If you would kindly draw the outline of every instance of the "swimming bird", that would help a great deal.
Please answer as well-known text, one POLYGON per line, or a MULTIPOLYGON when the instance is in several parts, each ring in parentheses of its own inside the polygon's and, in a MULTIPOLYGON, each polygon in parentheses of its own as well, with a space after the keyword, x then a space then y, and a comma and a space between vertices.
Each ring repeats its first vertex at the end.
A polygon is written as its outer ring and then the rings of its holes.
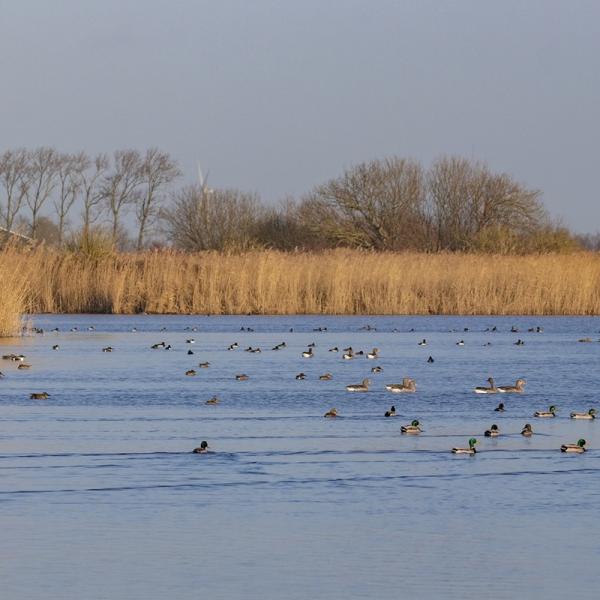
POLYGON ((208 453, 209 447, 207 442, 206 441, 202 441, 200 445, 201 446, 196 448, 191 452, 196 453, 208 453))
POLYGON ((194 344, 195 342, 196 341, 192 338, 188 339, 186 339, 186 343, 189 344, 194 344))
POLYGON ((455 345, 460 346, 464 346, 465 344, 464 340, 461 340, 455 343, 457 344, 455 345))
POLYGON ((333 375, 330 373, 326 373, 324 374, 319 376, 319 380, 324 381, 328 381, 333 379, 333 375))
POLYGON ((385 386, 386 390, 395 393, 410 393, 416 391, 416 383, 414 379, 408 377, 404 377, 402 383, 394 384, 388 384, 385 386))
POLYGON ((560 448, 562 452, 575 453, 582 453, 586 451, 585 447, 586 443, 586 439, 579 439, 576 444, 563 444, 560 448))
POLYGON ((208 362, 202 362, 197 365, 201 368, 208 368, 210 367, 210 363, 208 362))
POLYGON ((521 346, 525 344, 525 342, 523 340, 519 339, 515 342, 514 341, 514 345, 521 346))
POLYGON ((505 407, 504 403, 499 403, 499 404, 494 410, 497 412, 503 412, 505 411, 505 407))
POLYGON ((194 353, 190 348, 187 352, 187 355, 193 355, 194 353))
POLYGON ((113 351, 113 347, 109 346, 102 348, 102 352, 108 353, 113 351))
POLYGON ((355 384, 347 385, 346 388, 347 391, 356 392, 366 392, 369 390, 369 386, 371 382, 370 379, 366 378, 367 379, 363 379, 362 383, 358 384, 355 384))
POLYGON ((354 353, 351 347, 350 349, 344 352, 343 357, 344 360, 349 360, 354 358, 354 353))
POLYGON ((583 343, 590 343, 593 341, 592 338, 588 337, 584 337, 586 338, 582 338, 578 339, 578 342, 583 343))
POLYGON ((336 408, 331 408, 329 411, 324 414, 324 417, 329 418, 334 418, 338 416, 336 408))
POLYGON ((591 420, 595 419, 596 411, 593 407, 586 413, 581 413, 573 412, 570 414, 570 418, 573 419, 580 419, 591 420))
POLYGON ((191 370, 187 370, 185 373, 186 376, 196 376, 197 374, 197 372, 193 369, 189 369, 191 370))
POLYGON ((249 376, 245 374, 237 374, 234 378, 238 381, 245 381, 249 379, 249 376))
POLYGON ((548 410, 549 411, 537 411, 534 413, 534 417, 543 418, 552 418, 556 416, 556 406, 552 405, 551 405, 548 410))
POLYGON ((527 423, 528 424, 525 424, 521 432, 521 435, 529 437, 533 435, 533 432, 531 424, 527 423))
POLYGON ((433 357, 431 356, 429 356, 429 358, 427 360, 428 363, 433 363, 434 361, 433 357))
POLYGON ((426 339, 421 339, 423 340, 418 343, 419 346, 426 346, 427 344, 427 343, 426 339))
POLYGON ((60 348, 58 344, 57 345, 53 345, 52 348, 52 350, 59 350, 59 348, 60 348))
POLYGON ((337 346, 335 347, 333 347, 328 350, 330 352, 338 352, 339 350, 337 346))
POLYGON ((302 380, 306 379, 306 377, 305 373, 301 372, 302 373, 298 373, 295 377, 296 380, 302 380))
POLYGON ((205 402, 205 404, 210 405, 215 405, 220 403, 219 399, 215 396, 205 402))
POLYGON ((488 383, 489 381, 490 387, 476 387, 474 388, 474 392, 480 394, 493 394, 498 393, 498 389, 495 384, 494 380, 491 376, 487 379, 488 383))
POLYGON ((233 342, 228 348, 230 351, 238 348, 239 346, 240 345, 236 342, 233 342))
POLYGON ((496 437, 500 435, 500 432, 498 427, 496 424, 492 424, 489 430, 484 431, 484 436, 487 437, 496 437))
POLYGON ((391 417, 396 416, 396 411, 395 406, 392 405, 390 409, 384 413, 384 416, 387 417, 391 417))
POLYGON ((302 357, 307 358, 312 358, 313 356, 313 348, 311 347, 310 346, 306 352, 305 350, 302 354, 302 357))
POLYGON ((43 392, 39 393, 31 393, 30 395, 30 399, 35 400, 44 400, 50 397, 50 396, 51 395, 46 392, 43 392))
POLYGON ((467 448, 456 447, 452 448, 452 453, 457 454, 468 454, 472 455, 476 454, 476 450, 475 446, 478 441, 474 438, 470 438, 468 444, 469 442, 469 447, 467 448))
POLYGON ((150 349, 154 349, 165 348, 166 344, 164 341, 161 341, 161 342, 153 344, 150 349))
POLYGON ((380 366, 375 366, 371 368, 371 373, 376 374, 383 372, 383 368, 380 366))
POLYGON ((523 393, 526 382, 525 380, 520 378, 516 380, 515 386, 498 386, 498 391, 502 393, 523 393))
POLYGON ((422 432, 419 421, 415 419, 415 420, 412 421, 410 425, 405 425, 401 426, 401 430, 400 428, 401 433, 410 434, 418 434, 422 432))
POLYGON ((379 349, 377 348, 373 348, 371 352, 367 353, 367 358, 370 359, 374 359, 378 358, 379 353, 379 349))
POLYGON ((31 368, 31 365, 26 363, 22 363, 18 365, 17 369, 20 370, 27 370, 31 368))

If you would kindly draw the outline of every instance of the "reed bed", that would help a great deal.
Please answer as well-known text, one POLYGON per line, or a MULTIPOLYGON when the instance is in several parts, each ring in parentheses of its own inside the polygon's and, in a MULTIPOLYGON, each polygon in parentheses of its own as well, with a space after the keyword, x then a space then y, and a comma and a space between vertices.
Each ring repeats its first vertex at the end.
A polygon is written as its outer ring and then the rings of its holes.
POLYGON ((426 314, 501 315, 518 314, 541 315, 594 315, 600 313, 600 255, 591 253, 515 256, 462 254, 378 253, 347 250, 337 250, 318 253, 285 253, 273 251, 256 251, 238 254, 203 253, 191 254, 167 251, 109 255, 92 259, 75 253, 59 253, 41 248, 28 251, 9 247, 0 253, 0 308, 3 331, 13 329, 20 312, 54 313, 257 314, 426 314))

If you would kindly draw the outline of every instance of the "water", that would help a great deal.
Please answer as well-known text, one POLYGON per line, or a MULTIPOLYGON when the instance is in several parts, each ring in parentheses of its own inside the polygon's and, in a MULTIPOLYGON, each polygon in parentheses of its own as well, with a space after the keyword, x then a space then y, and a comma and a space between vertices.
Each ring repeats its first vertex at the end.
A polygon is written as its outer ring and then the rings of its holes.
POLYGON ((220 599, 459 598, 598 598, 600 546, 600 422, 570 421, 569 412, 598 408, 599 318, 447 318, 110 316, 37 316, 34 323, 47 334, 1 342, 0 353, 23 353, 32 370, 18 371, 14 362, 1 361, 0 410, 0 597, 12 600, 31 599, 220 599), (475 395, 471 389, 492 374, 499 384, 512 384, 518 376, 528 379, 524 395, 475 395), (344 361, 328 347, 380 348, 381 359, 344 361), (399 382, 405 375, 417 379, 417 394, 395 395, 384 391, 384 383, 399 382), (450 447, 465 444, 472 434, 480 440, 476 457, 451 455, 450 447), (586 438, 590 450, 582 456, 560 454, 560 444, 586 438), (371 375, 374 384, 368 394, 348 394, 343 387, 371 375), (398 428, 414 418, 421 420, 425 432, 418 437, 401 436, 398 428), (557 404, 556 419, 533 419, 532 412, 557 404), (214 450, 209 456, 190 453, 205 438, 214 450), (487 440, 481 434, 495 421, 503 435, 487 440), (532 423, 536 435, 527 440, 518 433, 526 422, 532 423), (314 340, 315 358, 303 359, 300 353, 314 340), (335 405, 342 417, 331 421, 321 416, 335 405), (50 392, 48 401, 29 400, 30 392, 50 392), (172 351, 149 349, 162 340, 173 345, 172 351), (394 403, 399 416, 387 419, 382 414, 394 403), (492 411, 500 400, 508 407, 503 415, 492 411), (214 394, 222 400, 216 407, 204 404, 214 394), (250 345, 262 347, 260 355, 242 351, 250 345), (236 373, 248 373, 249 381, 235 381, 236 373), (373 365, 383 366, 383 374, 369 374, 373 365), (544 333, 527 333, 531 326, 543 326, 544 333), (185 370, 196 367, 197 377, 185 377, 185 370), (587 335, 595 341, 589 345, 576 342, 587 335), (317 381, 328 370, 333 381, 317 381), (294 378, 301 370, 308 375, 303 382, 294 378), (282 340, 288 348, 271 351, 282 340), (359 331, 368 323, 377 331, 359 331), (241 348, 226 351, 235 340, 241 348), (208 370, 196 365, 210 360, 208 370), (110 344, 115 352, 100 352, 110 344))

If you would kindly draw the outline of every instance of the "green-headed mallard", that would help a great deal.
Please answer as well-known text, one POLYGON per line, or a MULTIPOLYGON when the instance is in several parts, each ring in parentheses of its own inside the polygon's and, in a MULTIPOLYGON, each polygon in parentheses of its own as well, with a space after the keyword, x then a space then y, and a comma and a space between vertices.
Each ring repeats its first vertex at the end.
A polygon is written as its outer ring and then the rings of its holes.
POLYGON ((202 441, 199 447, 195 448, 192 453, 208 453, 209 449, 208 443, 206 441, 202 441))
POLYGON ((534 413, 534 417, 543 418, 552 418, 556 417, 556 407, 555 405, 551 405, 548 410, 549 411, 537 411, 534 413))
POLYGON ((401 426, 401 433, 412 434, 418 434, 422 432, 419 421, 415 419, 415 420, 412 421, 410 425, 401 426))
POLYGON ((470 438, 468 444, 469 442, 469 447, 467 448, 456 447, 452 448, 452 453, 457 454, 468 454, 472 455, 476 454, 476 450, 475 446, 478 441, 474 438, 470 438))
POLYGON ((595 419, 596 411, 593 407, 586 413, 581 413, 573 412, 570 414, 570 418, 573 419, 581 419, 590 420, 595 419))
POLYGON ((586 451, 585 447, 586 443, 586 439, 579 439, 576 444, 563 444, 560 448, 562 452, 575 453, 582 453, 586 451))

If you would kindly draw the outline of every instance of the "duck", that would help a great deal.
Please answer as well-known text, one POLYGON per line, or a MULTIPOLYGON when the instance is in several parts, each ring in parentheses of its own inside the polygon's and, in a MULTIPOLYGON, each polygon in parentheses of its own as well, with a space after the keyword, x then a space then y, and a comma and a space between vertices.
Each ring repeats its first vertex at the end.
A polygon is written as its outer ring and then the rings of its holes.
POLYGON ((383 372, 383 368, 380 366, 376 366, 371 368, 371 373, 376 374, 383 372))
POLYGON ((46 392, 42 392, 38 393, 31 393, 30 395, 30 399, 35 400, 44 400, 49 398, 50 396, 51 395, 46 392))
POLYGON ((60 346, 57 344, 52 346, 52 350, 56 350, 55 351, 59 350, 60 346))
POLYGON ((390 409, 384 413, 384 416, 387 417, 391 417, 396 416, 396 411, 395 406, 392 405, 390 409))
POLYGON ((426 339, 421 339, 423 340, 418 343, 419 346, 426 346, 427 344, 427 343, 426 339))
POLYGON ((422 432, 419 421, 415 419, 409 425, 405 425, 401 426, 401 430, 400 428, 401 433, 410 434, 418 434, 422 432))
POLYGON ((236 342, 235 342, 229 345, 228 349, 230 351, 237 349, 239 346, 240 345, 236 342))
POLYGON ((295 377, 296 380, 302 380, 306 379, 306 377, 305 373, 301 372, 302 373, 298 373, 295 377))
POLYGON ((324 414, 324 417, 329 418, 333 418, 338 417, 337 410, 336 408, 331 408, 329 411, 324 414))
POLYGON ((378 358, 379 353, 379 349, 377 348, 373 348, 372 351, 367 353, 367 358, 370 359, 374 359, 378 358))
POLYGON ((109 352, 113 352, 113 347, 109 346, 102 348, 102 352, 108 353, 109 352))
POLYGON ((209 449, 209 447, 207 441, 202 441, 199 447, 196 448, 191 452, 196 453, 208 453, 209 449))
POLYGON ((166 344, 164 341, 161 341, 161 342, 153 344, 150 349, 154 349, 165 348, 166 344))
POLYGON ((430 355, 427 360, 428 363, 432 363, 434 362, 434 358, 430 355))
POLYGON ((189 344, 193 344, 195 343, 195 339, 191 338, 190 339, 186 339, 186 343, 189 344))
POLYGON ((343 357, 344 360, 350 360, 354 358, 354 353, 351 347, 349 350, 344 352, 343 357))
POLYGON ((190 348, 187 352, 187 355, 193 355, 194 353, 190 348))
POLYGON ((245 381, 249 379, 249 376, 246 374, 237 374, 234 378, 238 381, 245 381))
POLYGON ((586 413, 581 413, 573 412, 570 414, 570 418, 573 419, 580 419, 591 420, 595 419, 596 411, 593 407, 586 413))
POLYGON ((210 362, 206 361, 208 362, 202 362, 197 365, 201 368, 209 368, 210 366, 210 362))
POLYGON ((556 407, 555 405, 551 405, 548 410, 549 411, 537 411, 534 413, 534 417, 543 418, 551 418, 556 417, 556 407))
POLYGON ((219 404, 220 400, 215 396, 205 402, 205 404, 210 405, 214 405, 219 404))
POLYGON ((525 342, 523 340, 519 339, 515 342, 514 341, 514 345, 520 346, 525 345, 525 342))
POLYGON ((369 386, 371 382, 370 379, 366 378, 367 379, 363 379, 362 383, 358 384, 354 384, 348 385, 346 386, 346 390, 352 392, 366 392, 369 390, 369 386))
POLYGON ((560 448, 562 452, 573 453, 582 453, 586 451, 585 446, 587 441, 583 438, 578 440, 576 444, 563 444, 560 448))
POLYGON ((337 346, 333 347, 328 349, 329 352, 339 352, 339 350, 337 346))
POLYGON ((311 347, 310 346, 306 352, 305 350, 302 354, 302 357, 307 358, 312 358, 313 356, 313 348, 311 347))
POLYGON ((528 424, 525 424, 521 432, 521 435, 528 437, 532 436, 533 434, 533 432, 531 424, 527 423, 528 424))
POLYGON ((470 447, 466 448, 456 447, 452 448, 452 453, 457 454, 467 454, 472 455, 476 454, 476 450, 475 446, 478 441, 474 438, 470 438, 468 442, 470 447))
POLYGON ((500 435, 500 432, 498 427, 496 424, 492 424, 489 430, 484 431, 484 436, 487 437, 496 437, 500 435))
POLYGON ((465 344, 464 339, 463 341, 462 339, 457 342, 456 343, 457 346, 464 346, 465 344))
POLYGON ((26 363, 22 363, 17 366, 18 371, 19 370, 27 370, 31 368, 31 365, 26 363))
POLYGON ((498 386, 498 391, 502 393, 522 393, 526 384, 526 380, 521 378, 516 380, 515 386, 498 386))
POLYGON ((388 384, 385 386, 386 390, 395 393, 410 393, 416 391, 416 383, 414 379, 408 377, 404 377, 402 383, 394 384, 388 384))
POLYGON ((493 394, 498 393, 499 389, 496 386, 493 378, 491 377, 490 377, 486 380, 490 383, 490 387, 476 387, 474 388, 474 392, 478 394, 493 394))
POLYGON ((326 373, 324 374, 319 376, 319 380, 324 381, 328 381, 333 379, 333 375, 330 373, 326 373))
POLYGON ((505 411, 505 407, 504 403, 499 403, 497 407, 493 410, 495 411, 498 412, 503 412, 505 411))
POLYGON ((196 376, 197 374, 197 373, 194 369, 190 369, 185 372, 186 377, 187 376, 196 376))

